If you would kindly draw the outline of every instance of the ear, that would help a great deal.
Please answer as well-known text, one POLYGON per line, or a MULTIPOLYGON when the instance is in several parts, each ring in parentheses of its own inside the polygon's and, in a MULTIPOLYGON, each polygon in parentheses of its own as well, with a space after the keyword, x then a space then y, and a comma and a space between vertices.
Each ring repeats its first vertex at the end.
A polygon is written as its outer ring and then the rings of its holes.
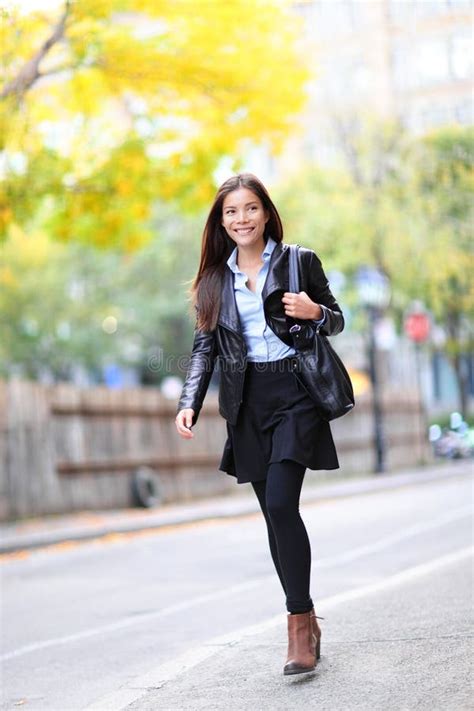
POLYGON ((265 211, 265 223, 267 223, 269 221, 270 217, 270 212, 266 210, 265 211))

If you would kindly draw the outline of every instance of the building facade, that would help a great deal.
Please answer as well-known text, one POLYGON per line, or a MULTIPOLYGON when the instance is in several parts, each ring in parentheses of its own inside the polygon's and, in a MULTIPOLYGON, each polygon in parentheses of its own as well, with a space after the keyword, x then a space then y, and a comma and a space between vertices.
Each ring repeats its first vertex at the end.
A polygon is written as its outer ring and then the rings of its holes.
POLYGON ((439 126, 453 124, 472 125, 474 116, 472 87, 473 69, 473 3, 468 0, 309 0, 294 3, 294 9, 303 19, 302 51, 314 67, 314 75, 308 86, 309 99, 306 111, 301 117, 301 132, 290 140, 284 153, 274 167, 277 173, 284 168, 295 166, 302 156, 324 166, 337 162, 340 155, 337 132, 338 124, 361 114, 397 119, 412 133, 419 135, 439 126))

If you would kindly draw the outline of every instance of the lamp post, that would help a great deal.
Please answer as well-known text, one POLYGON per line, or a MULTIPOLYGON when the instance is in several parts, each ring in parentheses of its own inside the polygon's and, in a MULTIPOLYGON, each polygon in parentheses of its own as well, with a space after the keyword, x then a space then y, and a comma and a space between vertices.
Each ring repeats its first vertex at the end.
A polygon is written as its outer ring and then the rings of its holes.
POLYGON ((359 268, 356 279, 360 301, 367 310, 369 327, 368 357, 369 361, 369 373, 372 389, 373 417, 373 424, 375 455, 375 473, 383 473, 385 469, 385 457, 386 451, 383 424, 383 411, 382 407, 380 383, 378 375, 376 353, 375 326, 380 315, 390 302, 390 284, 386 275, 378 269, 372 267, 364 266, 359 268))

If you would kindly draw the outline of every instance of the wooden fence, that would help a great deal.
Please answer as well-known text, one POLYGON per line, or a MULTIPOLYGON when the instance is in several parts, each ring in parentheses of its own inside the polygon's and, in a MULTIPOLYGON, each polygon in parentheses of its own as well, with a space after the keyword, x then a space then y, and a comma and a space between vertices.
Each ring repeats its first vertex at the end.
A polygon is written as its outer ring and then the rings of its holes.
MULTIPOLYGON (((176 433, 174 422, 176 402, 165 399, 155 388, 112 390, 102 387, 84 389, 68 384, 49 386, 18 380, 0 383, 0 520, 73 511, 134 506, 132 483, 135 470, 143 464, 154 470, 163 504, 236 491, 236 479, 217 470, 226 435, 225 422, 218 414, 217 397, 212 391, 208 395, 192 440, 183 440, 176 433)), ((414 398, 397 394, 386 398, 384 417, 389 469, 418 464, 428 456, 421 423, 419 404, 414 398)), ((371 472, 373 465, 372 416, 370 397, 358 398, 355 411, 331 424, 341 466, 336 475, 371 472)))

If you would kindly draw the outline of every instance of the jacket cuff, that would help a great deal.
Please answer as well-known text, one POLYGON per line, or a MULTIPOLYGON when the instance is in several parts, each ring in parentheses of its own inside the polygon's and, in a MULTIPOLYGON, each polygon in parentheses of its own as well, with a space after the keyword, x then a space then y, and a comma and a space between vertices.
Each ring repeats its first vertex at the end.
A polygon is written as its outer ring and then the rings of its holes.
POLYGON ((324 324, 326 320, 326 310, 322 307, 324 306, 320 305, 322 309, 323 313, 323 314, 322 318, 317 320, 313 320, 313 324, 314 323, 318 326, 320 326, 324 324))

